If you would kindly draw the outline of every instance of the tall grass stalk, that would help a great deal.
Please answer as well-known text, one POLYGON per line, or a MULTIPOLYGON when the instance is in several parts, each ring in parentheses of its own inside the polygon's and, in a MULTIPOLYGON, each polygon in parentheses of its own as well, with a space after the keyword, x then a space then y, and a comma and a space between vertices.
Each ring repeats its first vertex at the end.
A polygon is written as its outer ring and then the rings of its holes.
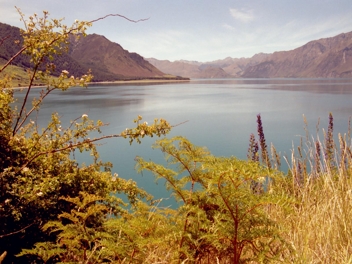
POLYGON ((290 193, 295 197, 296 205, 289 211, 270 210, 270 215, 286 229, 285 239, 290 242, 295 250, 295 254, 290 256, 292 263, 352 263, 352 180, 351 176, 352 166, 350 127, 347 135, 338 135, 339 145, 335 144, 333 140, 333 119, 330 113, 329 118, 329 127, 322 140, 306 137, 306 148, 303 153, 302 146, 297 147, 297 153, 293 148, 288 175, 277 187, 286 193, 290 193), (324 150, 323 155, 320 150, 324 150))

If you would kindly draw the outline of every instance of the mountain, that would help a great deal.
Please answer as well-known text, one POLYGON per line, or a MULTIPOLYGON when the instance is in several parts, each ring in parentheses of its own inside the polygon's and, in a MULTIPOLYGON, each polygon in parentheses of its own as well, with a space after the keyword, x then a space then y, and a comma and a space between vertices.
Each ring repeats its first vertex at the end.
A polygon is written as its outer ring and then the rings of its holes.
POLYGON ((276 52, 272 54, 259 64, 247 67, 241 77, 324 77, 328 78, 347 77, 352 77, 352 32, 340 34, 334 37, 321 39, 309 42, 303 46, 293 50, 289 51, 276 52))
MULTIPOLYGON (((340 34, 334 37, 311 41, 301 47, 288 51, 281 51, 270 54, 259 53, 250 58, 227 58, 210 62, 203 62, 181 60, 172 62, 165 60, 159 60, 152 58, 145 59, 137 53, 131 53, 123 48, 118 44, 110 41, 103 36, 94 34, 79 38, 71 37, 69 53, 54 57, 57 68, 54 74, 59 75, 63 69, 77 76, 84 74, 91 68, 94 76, 94 81, 106 81, 140 79, 146 78, 151 79, 182 79, 182 76, 193 78, 235 78, 239 77, 252 78, 321 77, 327 78, 332 77, 352 77, 352 32, 340 34)), ((21 43, 20 29, 0 23, 0 41, 4 40, 0 46, 0 62, 9 59, 20 49, 21 43), (20 40, 20 44, 15 44, 15 40, 20 40)), ((21 54, 12 64, 23 68, 27 68, 31 65, 27 56, 21 54)))
POLYGON ((158 60, 154 58, 146 58, 150 63, 162 71, 169 74, 184 76, 191 78, 229 78, 240 77, 246 68, 252 65, 262 62, 269 54, 259 53, 261 54, 257 54, 251 58, 232 58, 228 57, 222 60, 216 60, 216 61, 201 63, 203 62, 189 61, 183 60, 171 62, 167 60, 158 60))
POLYGON ((291 77, 314 78, 329 78, 352 77, 352 32, 340 34, 334 37, 316 40, 309 42, 301 47, 288 51, 275 52, 272 54, 259 53, 250 58, 227 58, 220 60, 205 63, 197 62, 177 61, 173 62, 167 61, 159 61, 155 59, 147 59, 150 63, 159 68, 163 72, 171 74, 180 74, 192 78, 219 78, 214 75, 206 71, 207 67, 212 67, 219 72, 223 69, 224 73, 221 78, 231 77, 258 78, 286 78, 291 77))
MULTIPOLYGON (((23 43, 19 28, 4 24, 0 22, 0 40, 4 40, 0 46, 0 63, 4 63, 21 49, 23 43), (20 41, 17 43, 16 41, 20 41)), ((56 67, 57 65, 56 71, 53 75, 59 75, 62 70, 66 70, 73 74, 78 76, 87 73, 89 68, 82 65, 67 54, 63 54, 59 56, 54 56, 56 67)), ((30 61, 28 56, 21 54, 11 64, 25 69, 30 67, 30 61)))
POLYGON ((78 38, 72 37, 70 40, 70 44, 69 55, 75 60, 86 67, 91 68, 93 72, 93 76, 97 71, 99 74, 108 73, 118 79, 159 78, 165 77, 165 74, 152 65, 141 56, 136 53, 131 53, 124 49, 118 44, 110 41, 102 35, 92 34, 85 37, 78 38))
POLYGON ((153 65, 157 68, 161 70, 166 73, 178 76, 183 76, 191 78, 227 78, 232 77, 228 73, 224 71, 221 67, 203 64, 198 62, 180 61, 171 62, 167 60, 159 60, 151 58, 146 59, 153 65))
MULTIPOLYGON (((56 70, 53 75, 59 75, 62 70, 66 70, 71 74, 77 76, 84 75, 90 68, 94 76, 93 81, 109 81, 120 80, 143 79, 181 79, 183 77, 166 75, 161 71, 147 61, 141 56, 136 53, 131 53, 124 49, 118 44, 110 41, 103 36, 94 34, 83 37, 77 38, 73 36, 70 39, 69 53, 53 57, 56 65, 56 70)), ((0 41, 4 40, 0 48, 0 61, 6 61, 20 50, 22 42, 22 38, 20 34, 20 29, 0 22, 0 41), (15 44, 15 40, 19 40, 19 44, 15 44)), ((29 57, 25 55, 21 55, 14 60, 12 64, 24 68, 30 67, 29 57)))

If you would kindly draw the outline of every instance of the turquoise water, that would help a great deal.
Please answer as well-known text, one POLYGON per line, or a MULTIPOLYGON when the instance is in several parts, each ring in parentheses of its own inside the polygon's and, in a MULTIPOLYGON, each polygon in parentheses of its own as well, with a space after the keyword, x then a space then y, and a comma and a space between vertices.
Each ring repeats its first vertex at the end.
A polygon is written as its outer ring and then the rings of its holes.
MULTIPOLYGON (((169 136, 182 135, 191 140, 194 144, 207 147, 213 154, 223 156, 236 156, 242 159, 246 159, 250 133, 256 134, 256 115, 261 114, 267 144, 273 143, 278 151, 283 155, 290 155, 293 143, 297 145, 301 136, 305 137, 303 115, 307 118, 309 131, 315 136, 317 123, 320 117, 320 128, 327 128, 329 111, 333 113, 335 134, 348 132, 348 119, 352 114, 352 79, 215 79, 210 80, 193 80, 187 83, 108 85, 92 85, 87 88, 73 88, 64 92, 56 92, 47 97, 38 117, 39 124, 43 126, 47 123, 52 112, 58 112, 62 118, 62 127, 68 126, 70 121, 86 113, 90 118, 111 124, 103 130, 104 135, 121 132, 127 127, 133 127, 133 121, 138 115, 142 115, 144 120, 150 123, 156 118, 164 118, 172 124, 187 122, 174 128, 169 136)), ((142 187, 153 194, 156 198, 169 197, 161 181, 157 186, 149 173, 137 174, 134 169, 136 156, 140 156, 148 160, 163 162, 163 155, 157 150, 152 150, 151 146, 156 138, 144 139, 141 145, 133 144, 131 147, 126 139, 114 139, 105 141, 99 149, 103 160, 110 161, 114 164, 113 170, 121 177, 134 179, 142 187)), ((38 97, 39 89, 35 89, 30 97, 38 97)), ((86 155, 77 158, 81 161, 88 161, 86 155)), ((24 95, 23 92, 16 95, 20 102, 24 95)), ((287 170, 285 163, 282 169, 287 170)))

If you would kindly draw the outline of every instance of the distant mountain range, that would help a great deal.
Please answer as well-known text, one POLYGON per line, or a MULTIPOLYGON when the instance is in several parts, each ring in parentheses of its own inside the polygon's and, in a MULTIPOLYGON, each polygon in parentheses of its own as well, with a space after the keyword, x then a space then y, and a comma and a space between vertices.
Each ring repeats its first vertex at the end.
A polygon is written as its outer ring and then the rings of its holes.
MULTIPOLYGON (((84 75, 90 68, 94 76, 93 81, 107 81, 124 80, 147 79, 182 79, 181 77, 165 74, 147 61, 141 56, 136 53, 131 53, 123 49, 119 44, 111 42, 103 36, 94 34, 85 37, 77 38, 72 36, 70 40, 70 45, 68 54, 64 54, 54 57, 54 61, 56 65, 56 71, 54 74, 59 75, 62 70, 66 70, 71 74, 77 76, 84 75)), ((4 42, 0 46, 0 63, 6 61, 19 51, 22 39, 19 28, 11 26, 6 24, 0 23, 0 40, 4 38, 4 42), (20 41, 20 44, 15 44, 16 39, 20 41)), ((11 64, 25 68, 30 67, 29 56, 21 55, 11 64)))
POLYGON ((272 54, 267 54, 259 53, 250 58, 228 58, 221 60, 203 63, 194 61, 179 61, 171 62, 167 60, 159 60, 152 58, 147 58, 148 61, 163 72, 193 78, 234 78, 238 77, 249 78, 319 78, 317 77, 328 78, 352 77, 352 32, 337 35, 334 37, 321 39, 313 41, 293 50, 276 52, 272 54))
MULTIPOLYGON (((183 79, 179 76, 194 78, 289 78, 293 77, 312 78, 318 77, 329 78, 352 77, 352 32, 340 34, 334 37, 315 40, 293 50, 276 52, 269 54, 259 53, 250 58, 227 58, 210 62, 187 61, 183 60, 171 62, 167 60, 158 60, 154 58, 145 59, 137 53, 131 53, 124 49, 118 44, 110 41, 102 35, 92 34, 78 39, 71 37, 69 53, 54 57, 57 67, 55 75, 59 75, 63 69, 77 76, 84 74, 91 68, 94 76, 94 81, 104 81, 146 79, 183 79)), ((14 55, 20 48, 20 44, 15 44, 16 39, 21 41, 20 29, 0 22, 0 40, 6 38, 0 46, 0 64, 14 55)), ((12 64, 25 68, 29 68, 30 64, 27 56, 21 54, 12 64)))

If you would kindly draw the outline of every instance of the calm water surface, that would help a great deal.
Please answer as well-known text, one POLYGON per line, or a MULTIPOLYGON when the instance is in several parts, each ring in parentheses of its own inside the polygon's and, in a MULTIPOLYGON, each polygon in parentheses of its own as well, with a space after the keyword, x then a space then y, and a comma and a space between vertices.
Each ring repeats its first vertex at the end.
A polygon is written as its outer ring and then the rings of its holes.
MULTIPOLYGON (((86 113, 92 119, 98 119, 111 124, 103 130, 105 135, 120 132, 127 127, 133 127, 133 121, 138 115, 142 115, 144 120, 151 124, 155 118, 164 118, 172 124, 187 122, 174 128, 169 136, 182 135, 191 140, 194 144, 207 147, 213 154, 223 156, 235 156, 246 159, 250 133, 256 134, 256 115, 261 114, 266 138, 268 145, 272 142, 280 153, 289 156, 293 143, 298 144, 300 136, 305 136, 303 115, 307 118, 309 131, 315 136, 317 122, 320 117, 320 128, 327 128, 329 111, 333 113, 335 134, 348 132, 348 119, 352 114, 352 79, 216 79, 214 80, 193 80, 187 83, 108 85, 93 85, 88 88, 73 88, 64 92, 55 92, 46 99, 39 116, 40 125, 44 126, 48 121, 52 112, 58 112, 62 117, 62 127, 68 126, 70 121, 86 113)), ((113 170, 118 173, 120 177, 131 178, 157 198, 169 197, 162 183, 155 184, 153 176, 147 173, 137 174, 134 168, 135 164, 134 160, 135 156, 141 156, 148 160, 163 162, 163 158, 160 152, 151 148, 155 138, 143 140, 142 144, 129 145, 128 140, 116 139, 107 141, 100 148, 101 158, 114 164, 113 170)), ((38 97, 39 89, 33 91, 32 97, 38 97)), ((23 92, 17 95, 20 103, 24 95, 23 92)), ((86 160, 88 156, 81 156, 80 161, 86 160)))

